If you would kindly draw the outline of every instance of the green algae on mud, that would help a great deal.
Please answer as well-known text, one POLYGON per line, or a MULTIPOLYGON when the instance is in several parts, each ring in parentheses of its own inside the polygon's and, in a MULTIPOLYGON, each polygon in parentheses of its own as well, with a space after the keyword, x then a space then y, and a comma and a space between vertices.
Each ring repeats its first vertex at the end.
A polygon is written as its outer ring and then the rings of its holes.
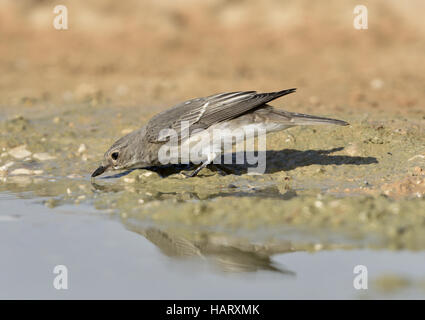
POLYGON ((340 235, 333 243, 345 243, 344 237, 356 240, 361 246, 393 248, 425 249, 425 203, 423 197, 425 189, 424 175, 425 139, 423 119, 412 118, 393 120, 371 115, 367 121, 348 116, 339 116, 353 124, 348 127, 300 127, 267 136, 267 167, 265 175, 247 175, 245 166, 233 166, 235 174, 223 175, 205 168, 198 177, 187 179, 177 172, 163 178, 154 172, 139 170, 114 178, 98 179, 92 184, 88 178, 109 145, 122 134, 138 127, 148 118, 141 110, 132 110, 134 117, 118 116, 113 107, 106 105, 101 107, 70 105, 61 107, 58 113, 55 108, 42 109, 25 117, 14 117, 7 113, 1 123, 0 147, 1 191, 14 193, 21 197, 34 198, 52 207, 67 203, 76 204, 83 202, 93 203, 95 207, 127 219, 132 219, 174 228, 240 233, 253 238, 261 235, 272 239, 300 233, 297 242, 306 243, 309 234, 315 234, 326 243, 326 236, 332 233, 340 235), (14 158, 8 151, 23 145, 30 155, 21 159, 14 158), (45 153, 52 156, 43 162, 34 157, 35 153, 45 153), (28 174, 13 174, 15 169, 27 169, 28 174), (107 126, 98 119, 111 119, 107 126))

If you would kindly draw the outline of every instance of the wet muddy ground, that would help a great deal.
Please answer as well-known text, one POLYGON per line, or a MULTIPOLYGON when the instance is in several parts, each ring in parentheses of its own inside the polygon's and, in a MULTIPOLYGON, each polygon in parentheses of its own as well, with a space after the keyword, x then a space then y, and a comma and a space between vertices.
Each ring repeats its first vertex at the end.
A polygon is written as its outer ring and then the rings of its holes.
MULTIPOLYGON (((352 6, 331 2, 336 15, 328 22, 328 10, 292 5, 282 5, 272 0, 263 2, 280 9, 270 10, 266 4, 206 2, 183 10, 173 5, 159 12, 155 3, 147 2, 143 12, 120 6, 114 17, 127 13, 128 24, 112 24, 112 8, 84 11, 92 17, 78 16, 66 34, 47 28, 49 2, 32 7, 16 6, 11 2, 0 10, 3 36, 9 40, 1 52, 0 107, 0 241, 8 257, 1 266, 10 277, 2 279, 10 290, 0 291, 1 297, 9 297, 253 298, 328 298, 425 297, 425 258, 425 95, 423 26, 413 11, 385 1, 365 3, 371 7, 370 28, 361 34, 351 26, 352 6), (120 137, 146 123, 154 114, 186 99, 227 91, 246 90, 270 91, 297 86, 297 93, 272 103, 277 108, 346 120, 350 127, 323 126, 297 127, 267 136, 267 169, 264 175, 248 175, 245 165, 228 166, 235 173, 226 175, 206 168, 195 178, 185 178, 181 173, 169 171, 166 177, 147 170, 136 170, 119 175, 108 174, 91 182, 90 176, 109 146, 120 137), (68 262, 79 277, 74 289, 62 296, 45 287, 51 276, 50 265, 68 262), (360 263, 369 267, 370 290, 364 292, 353 289, 353 268, 360 263), (16 265, 32 264, 31 289, 23 295, 16 265), (91 286, 86 270, 97 270, 104 267, 91 286), (291 15, 298 23, 273 16, 280 10, 291 15), (254 20, 257 11, 269 19, 254 20), (211 285, 200 289, 197 280, 211 285), (127 292, 114 295, 115 287, 127 292), (41 271, 49 273, 35 281, 41 271), (147 282, 153 290, 143 289, 147 282), (157 20, 148 19, 154 12, 157 20), (86 21, 97 21, 94 27, 86 21)), ((74 1, 73 13, 86 9, 84 2, 74 1)))

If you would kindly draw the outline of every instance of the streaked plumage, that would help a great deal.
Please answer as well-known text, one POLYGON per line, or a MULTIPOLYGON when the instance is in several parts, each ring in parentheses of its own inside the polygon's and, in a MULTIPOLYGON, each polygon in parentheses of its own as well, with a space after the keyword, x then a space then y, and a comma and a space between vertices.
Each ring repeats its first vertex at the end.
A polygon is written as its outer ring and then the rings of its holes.
MULTIPOLYGON (((92 175, 92 177, 99 175, 108 170, 116 170, 149 167, 160 165, 158 158, 158 149, 171 138, 168 134, 163 134, 163 129, 170 129, 179 133, 179 142, 183 143, 191 137, 194 130, 207 130, 228 128, 232 129, 254 124, 263 125, 267 132, 278 131, 297 125, 308 125, 325 124, 348 125, 345 121, 290 112, 273 108, 266 103, 286 95, 295 92, 295 88, 276 92, 266 93, 258 93, 254 91, 247 91, 224 93, 217 94, 201 98, 193 99, 183 102, 154 116, 146 125, 116 141, 105 154, 103 163, 92 175), (182 121, 189 125, 188 130, 181 130, 182 121)), ((202 167, 212 160, 209 154, 202 167)))

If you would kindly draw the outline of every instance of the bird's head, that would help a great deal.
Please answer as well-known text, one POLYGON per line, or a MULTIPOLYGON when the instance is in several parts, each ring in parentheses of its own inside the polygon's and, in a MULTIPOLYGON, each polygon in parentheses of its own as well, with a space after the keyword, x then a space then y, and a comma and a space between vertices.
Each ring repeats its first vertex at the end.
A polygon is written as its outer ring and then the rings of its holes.
POLYGON ((147 165, 143 160, 143 146, 144 128, 134 131, 119 139, 105 152, 103 161, 99 167, 90 176, 95 177, 100 175, 107 171, 125 170, 135 168, 140 168, 147 165))

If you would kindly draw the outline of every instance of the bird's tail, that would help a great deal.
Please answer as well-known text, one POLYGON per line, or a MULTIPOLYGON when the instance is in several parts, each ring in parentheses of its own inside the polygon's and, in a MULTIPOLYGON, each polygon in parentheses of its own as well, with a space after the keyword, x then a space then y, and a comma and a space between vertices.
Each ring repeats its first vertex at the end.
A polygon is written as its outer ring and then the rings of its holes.
POLYGON ((348 125, 350 124, 342 120, 340 120, 329 118, 315 116, 311 115, 296 113, 289 113, 290 119, 291 117, 290 122, 291 122, 295 125, 313 125, 328 124, 332 124, 344 126, 348 125))

